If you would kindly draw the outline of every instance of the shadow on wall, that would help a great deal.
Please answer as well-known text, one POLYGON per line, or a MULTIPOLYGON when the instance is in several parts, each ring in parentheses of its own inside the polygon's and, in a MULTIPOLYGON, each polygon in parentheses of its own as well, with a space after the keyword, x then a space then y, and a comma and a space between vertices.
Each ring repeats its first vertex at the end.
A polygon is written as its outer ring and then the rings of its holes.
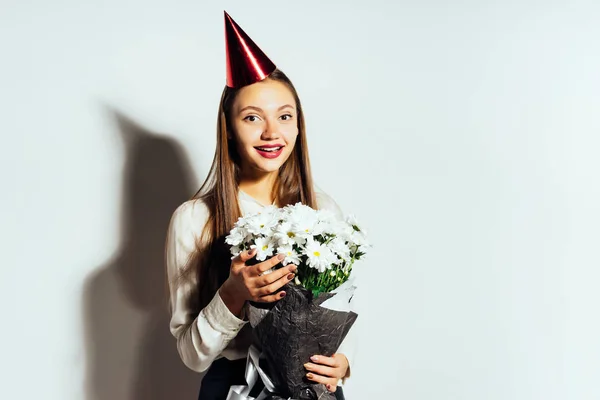
POLYGON ((125 149, 125 159, 122 197, 120 247, 114 257, 94 272, 85 282, 83 304, 87 367, 86 374, 86 400, 153 400, 196 399, 201 376, 185 367, 178 355, 175 340, 169 330, 169 314, 167 306, 164 261, 164 247, 167 228, 172 214, 176 207, 195 193, 194 179, 189 162, 181 146, 172 140, 149 131, 114 110, 108 110, 116 120, 125 149))

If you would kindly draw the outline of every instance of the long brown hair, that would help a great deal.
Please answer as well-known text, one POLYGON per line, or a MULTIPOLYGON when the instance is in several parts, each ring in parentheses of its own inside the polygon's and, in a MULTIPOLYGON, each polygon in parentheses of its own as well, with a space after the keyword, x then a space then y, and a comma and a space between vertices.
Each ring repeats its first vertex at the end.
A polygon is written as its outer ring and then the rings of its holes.
MULTIPOLYGON (((196 254, 191 258, 185 272, 197 275, 199 295, 198 311, 208 304, 218 289, 228 277, 231 259, 228 247, 225 243, 224 239, 241 215, 238 200, 238 192, 240 165, 231 124, 231 110, 239 90, 225 86, 218 111, 216 149, 212 165, 205 181, 193 198, 203 200, 209 211, 209 217, 204 228, 202 237, 197 246, 196 254)), ((281 71, 277 69, 266 78, 285 84, 293 95, 296 103, 298 132, 293 152, 279 170, 273 193, 276 203, 280 206, 300 202, 316 209, 316 202, 309 160, 304 116, 297 92, 289 78, 281 71)))

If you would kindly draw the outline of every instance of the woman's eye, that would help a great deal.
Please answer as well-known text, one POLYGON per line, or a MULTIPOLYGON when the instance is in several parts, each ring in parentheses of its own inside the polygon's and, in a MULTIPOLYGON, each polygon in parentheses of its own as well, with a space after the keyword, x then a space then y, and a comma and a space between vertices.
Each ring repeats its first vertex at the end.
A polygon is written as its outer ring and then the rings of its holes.
POLYGON ((258 120, 258 117, 254 115, 249 115, 245 117, 244 120, 246 120, 250 122, 254 122, 258 120))
POLYGON ((292 115, 290 114, 285 114, 280 117, 285 121, 292 119, 292 115))

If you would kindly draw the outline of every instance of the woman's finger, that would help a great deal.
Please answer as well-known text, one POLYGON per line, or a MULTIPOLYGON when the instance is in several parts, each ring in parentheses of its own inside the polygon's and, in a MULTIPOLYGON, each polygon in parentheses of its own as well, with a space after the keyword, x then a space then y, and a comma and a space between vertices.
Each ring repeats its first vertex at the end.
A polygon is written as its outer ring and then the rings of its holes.
POLYGON ((258 288, 258 295, 262 296, 266 296, 274 293, 294 278, 295 274, 289 272, 289 274, 281 276, 278 280, 266 286, 258 288))
POLYGON ((277 293, 264 296, 258 298, 257 301, 260 302, 268 303, 280 300, 286 295, 286 292, 282 291, 277 293))
POLYGON ((297 266, 290 263, 287 267, 283 267, 269 274, 264 275, 260 277, 256 278, 256 283, 258 287, 266 286, 273 283, 277 281, 281 278, 288 275, 293 274, 297 271, 297 266))
POLYGON ((286 256, 282 254, 278 254, 260 263, 253 266, 253 275, 255 276, 259 276, 266 271, 272 268, 283 261, 285 257, 286 256))
POLYGON ((325 377, 336 378, 338 374, 336 369, 328 366, 320 365, 311 363, 307 363, 303 365, 305 367, 307 371, 312 372, 325 377))
POLYGON ((313 363, 325 365, 332 367, 338 367, 340 366, 339 361, 332 357, 328 357, 320 355, 315 355, 310 358, 313 363))
POLYGON ((256 253, 256 249, 249 249, 238 254, 238 256, 234 257, 232 261, 233 264, 237 266, 241 266, 245 265, 245 262, 251 259, 256 253))
POLYGON ((321 383, 327 386, 328 390, 333 392, 335 391, 337 387, 338 379, 336 378, 326 377, 313 373, 309 372, 306 376, 308 380, 319 383, 321 383))

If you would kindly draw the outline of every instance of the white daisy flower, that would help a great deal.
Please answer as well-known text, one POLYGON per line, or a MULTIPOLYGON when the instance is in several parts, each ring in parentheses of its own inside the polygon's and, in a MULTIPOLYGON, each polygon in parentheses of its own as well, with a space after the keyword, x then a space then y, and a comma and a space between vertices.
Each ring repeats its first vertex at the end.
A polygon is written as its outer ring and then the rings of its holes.
POLYGON ((340 220, 336 221, 336 236, 340 238, 345 241, 351 241, 352 239, 352 235, 356 232, 350 224, 345 221, 338 221, 340 220))
POLYGON ((300 255, 294 250, 292 245, 288 245, 286 246, 282 246, 277 248, 277 253, 280 254, 284 254, 285 256, 284 260, 281 263, 285 266, 291 263, 296 265, 300 265, 300 255))
POLYGON ((306 254, 308 258, 308 266, 316 269, 320 272, 324 272, 326 270, 330 268, 335 256, 327 246, 320 243, 316 241, 309 237, 305 249, 306 254))
POLYGON ((370 244, 367 239, 366 233, 363 231, 354 231, 354 232, 351 236, 351 240, 355 245, 359 246, 370 247, 370 244))
POLYGON ((237 246, 232 246, 230 250, 232 255, 231 259, 232 259, 238 256, 241 252, 241 248, 237 246))
POLYGON ((245 228, 247 225, 247 218, 244 216, 241 217, 240 216, 235 224, 235 227, 238 228, 245 228))
POLYGON ((261 235, 266 236, 270 234, 270 229, 274 226, 275 222, 269 215, 264 215, 260 214, 248 220, 247 230, 250 234, 255 235, 261 235))
POLYGON ((332 240, 329 244, 330 249, 338 255, 343 259, 345 260, 349 260, 350 258, 350 249, 346 242, 342 239, 338 237, 337 237, 332 240))
POLYGON ((280 213, 276 207, 272 206, 264 207, 261 212, 250 216, 246 219, 246 228, 248 232, 254 235, 259 235, 270 236, 272 228, 276 226, 279 223, 280 213))
POLYGON ((297 234, 296 230, 292 226, 292 224, 288 221, 284 220, 284 222, 280 224, 275 227, 273 236, 277 241, 279 246, 286 246, 295 244, 300 245, 305 244, 306 238, 297 234))
POLYGON ((326 234, 335 235, 339 229, 338 225, 339 221, 333 212, 326 209, 316 211, 317 219, 317 223, 313 231, 314 235, 322 234, 326 234))
POLYGON ((296 211, 288 216, 288 221, 291 223, 294 234, 299 237, 305 239, 314 235, 314 230, 318 220, 315 211, 307 207, 309 211, 305 209, 301 208, 297 208, 296 211))
POLYGON ((359 224, 356 218, 353 214, 351 214, 346 216, 346 221, 354 230, 359 231, 361 230, 359 226, 359 224))
POLYGON ((268 257, 273 256, 273 252, 274 248, 273 243, 270 237, 259 237, 255 239, 255 243, 249 247, 257 250, 255 258, 259 261, 264 261, 268 257))
POLYGON ((247 235, 247 231, 243 228, 239 228, 239 227, 233 229, 228 236, 226 236, 225 240, 227 244, 234 246, 239 246, 245 239, 247 235))

